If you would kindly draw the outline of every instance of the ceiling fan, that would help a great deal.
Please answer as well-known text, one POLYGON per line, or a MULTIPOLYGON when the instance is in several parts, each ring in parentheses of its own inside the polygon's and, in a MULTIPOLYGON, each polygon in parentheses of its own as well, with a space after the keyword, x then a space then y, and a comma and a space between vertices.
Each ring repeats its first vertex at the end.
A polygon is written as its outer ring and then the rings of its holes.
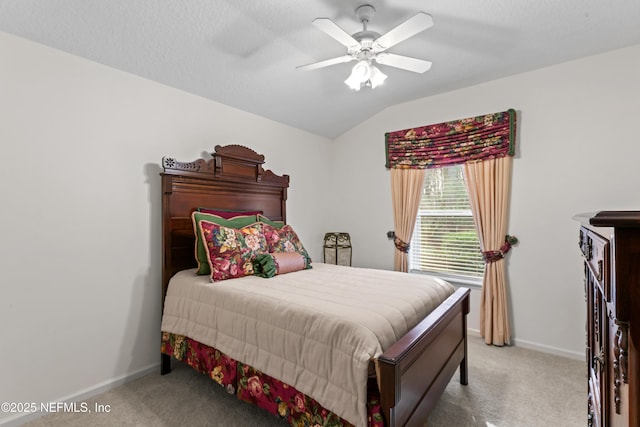
POLYGON ((335 23, 328 18, 317 18, 312 22, 314 26, 329 35, 347 48, 347 54, 342 56, 296 67, 297 69, 308 71, 346 62, 357 61, 345 83, 352 89, 357 91, 364 87, 374 88, 383 83, 387 76, 371 63, 373 62, 418 73, 423 73, 431 68, 432 62, 411 57, 386 52, 386 50, 407 39, 431 27, 434 23, 430 14, 419 12, 383 35, 367 29, 368 24, 375 14, 375 8, 369 4, 364 4, 355 9, 356 16, 363 26, 363 30, 350 35, 335 23))

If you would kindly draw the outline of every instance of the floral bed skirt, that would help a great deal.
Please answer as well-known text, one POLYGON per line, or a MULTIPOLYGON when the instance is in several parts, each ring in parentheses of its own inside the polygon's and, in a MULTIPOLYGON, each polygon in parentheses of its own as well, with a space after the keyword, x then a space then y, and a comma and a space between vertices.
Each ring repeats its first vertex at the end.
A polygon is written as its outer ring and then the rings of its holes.
MULTIPOLYGON (((350 423, 323 407, 313 399, 292 387, 249 366, 235 360, 215 349, 184 336, 163 332, 162 337, 161 352, 184 362, 196 370, 207 375, 226 389, 228 393, 237 395, 239 399, 252 403, 287 421, 293 427, 317 427, 321 426, 336 427, 354 427, 350 423)), ((370 379, 368 389, 368 427, 384 427, 379 400, 379 393, 375 379, 370 379)))

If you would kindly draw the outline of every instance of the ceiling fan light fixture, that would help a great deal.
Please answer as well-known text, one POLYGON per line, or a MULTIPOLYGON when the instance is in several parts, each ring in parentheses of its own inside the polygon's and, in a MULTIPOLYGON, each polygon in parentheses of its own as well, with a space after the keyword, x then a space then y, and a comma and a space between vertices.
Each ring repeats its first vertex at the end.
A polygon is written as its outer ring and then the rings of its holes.
POLYGON ((387 75, 380 71, 377 67, 371 65, 370 70, 370 75, 369 82, 372 89, 373 89, 382 84, 383 84, 387 77, 387 75))
POLYGON ((346 83, 351 89, 355 91, 359 91, 361 87, 361 83, 360 80, 353 76, 353 72, 345 81, 345 85, 346 83))
POLYGON ((376 67, 370 64, 369 60, 360 60, 353 68, 350 76, 344 81, 353 91, 359 91, 363 86, 370 87, 371 89, 375 88, 383 83, 387 77, 387 76, 376 67))
POLYGON ((352 69, 350 76, 345 80, 345 84, 347 84, 352 90, 359 91, 363 83, 366 83, 370 78, 373 67, 369 63, 367 60, 360 60, 352 69))

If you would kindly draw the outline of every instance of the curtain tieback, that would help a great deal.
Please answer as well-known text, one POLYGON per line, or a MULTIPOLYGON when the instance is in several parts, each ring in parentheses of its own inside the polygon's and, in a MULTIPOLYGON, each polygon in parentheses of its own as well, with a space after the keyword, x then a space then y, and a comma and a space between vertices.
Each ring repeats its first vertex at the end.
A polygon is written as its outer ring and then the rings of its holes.
POLYGON ((394 236, 394 244, 397 250, 407 254, 410 248, 410 244, 403 241, 396 236, 395 238, 394 236))
POLYGON ((505 237, 505 241, 498 251, 490 251, 482 252, 483 260, 484 258, 485 263, 489 263, 497 261, 504 258, 504 255, 511 249, 512 245, 518 243, 518 239, 514 236, 506 235, 505 237))

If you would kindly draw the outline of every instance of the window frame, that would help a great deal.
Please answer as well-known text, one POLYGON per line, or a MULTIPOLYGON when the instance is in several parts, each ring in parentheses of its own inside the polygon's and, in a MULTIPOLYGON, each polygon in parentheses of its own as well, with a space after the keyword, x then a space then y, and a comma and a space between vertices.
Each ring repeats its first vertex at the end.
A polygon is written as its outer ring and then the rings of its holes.
MULTIPOLYGON (((414 263, 415 258, 419 257, 419 254, 411 253, 416 247, 421 248, 413 244, 418 236, 421 224, 420 225, 422 216, 465 217, 470 217, 473 221, 473 215, 470 205, 468 209, 419 209, 416 218, 414 225, 414 231, 412 235, 412 241, 411 248, 408 255, 409 259, 409 272, 415 274, 423 274, 441 278, 453 284, 458 285, 481 288, 483 281, 484 273, 479 277, 468 276, 463 274, 453 274, 442 272, 416 269, 412 268, 414 263), (448 214, 442 215, 443 211, 448 214)), ((449 167, 461 167, 458 165, 446 166, 449 167)), ((428 178, 425 175, 425 184, 428 178)), ((421 197, 425 197, 424 193, 423 194, 421 197)), ((423 183, 423 191, 424 192, 424 185, 423 183)))

